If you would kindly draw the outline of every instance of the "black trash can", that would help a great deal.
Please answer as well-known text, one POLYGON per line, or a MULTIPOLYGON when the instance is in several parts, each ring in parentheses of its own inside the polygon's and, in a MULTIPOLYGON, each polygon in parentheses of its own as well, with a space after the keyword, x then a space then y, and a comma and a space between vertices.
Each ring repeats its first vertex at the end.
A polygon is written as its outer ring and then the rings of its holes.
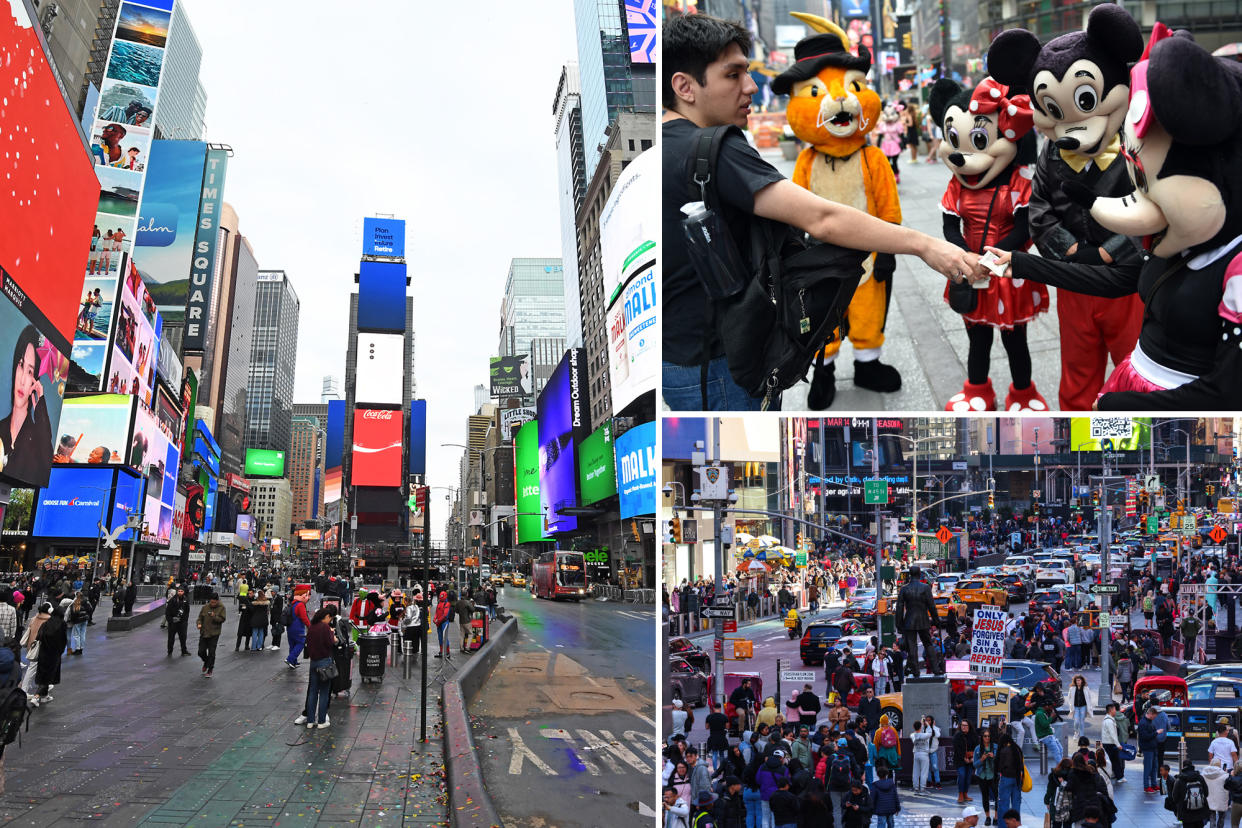
POLYGON ((359 674, 363 684, 369 681, 382 682, 384 676, 389 640, 387 635, 377 635, 363 634, 358 637, 359 653, 359 674))

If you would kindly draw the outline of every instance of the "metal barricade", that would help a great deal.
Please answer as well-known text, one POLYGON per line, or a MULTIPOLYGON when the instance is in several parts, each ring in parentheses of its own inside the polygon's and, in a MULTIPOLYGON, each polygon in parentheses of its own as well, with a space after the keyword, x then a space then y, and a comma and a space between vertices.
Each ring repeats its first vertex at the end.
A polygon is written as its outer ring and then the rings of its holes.
POLYGON ((398 666, 398 662, 402 655, 402 638, 400 632, 394 631, 389 633, 389 666, 396 668, 398 666))

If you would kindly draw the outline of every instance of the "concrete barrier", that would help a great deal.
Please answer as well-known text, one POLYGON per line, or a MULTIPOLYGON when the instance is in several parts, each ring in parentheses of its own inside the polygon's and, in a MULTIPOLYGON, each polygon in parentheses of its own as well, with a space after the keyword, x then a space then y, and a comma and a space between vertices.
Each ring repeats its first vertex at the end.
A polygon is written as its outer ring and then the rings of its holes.
POLYGON ((135 606, 133 614, 129 616, 108 616, 106 632, 123 631, 129 631, 158 619, 163 619, 166 599, 160 598, 147 604, 135 606))
POLYGON ((445 683, 442 697, 446 767, 451 820, 454 826, 498 826, 503 825, 487 792, 471 729, 467 707, 482 688, 493 669, 517 636, 517 620, 511 616, 494 632, 489 640, 456 675, 454 679, 445 683))

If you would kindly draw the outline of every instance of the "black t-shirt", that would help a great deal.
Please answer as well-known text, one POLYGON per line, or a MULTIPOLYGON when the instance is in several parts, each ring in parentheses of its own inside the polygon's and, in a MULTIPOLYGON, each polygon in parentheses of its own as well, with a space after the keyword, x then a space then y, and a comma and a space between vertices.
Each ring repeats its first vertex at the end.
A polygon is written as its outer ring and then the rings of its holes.
MULTIPOLYGON (((681 222, 684 216, 680 208, 687 202, 701 200, 690 195, 688 170, 698 129, 690 120, 679 118, 662 124, 663 180, 662 184, 663 260, 663 318, 676 321, 663 326, 663 360, 681 365, 698 365, 704 362, 701 356, 708 316, 707 295, 690 262, 681 222)), ((718 159, 716 185, 724 217, 743 257, 747 259, 748 217, 753 213, 754 195, 769 184, 786 179, 772 165, 762 159, 740 133, 730 133, 722 143, 718 159)), ((709 357, 714 358, 722 354, 720 343, 712 336, 709 357)))

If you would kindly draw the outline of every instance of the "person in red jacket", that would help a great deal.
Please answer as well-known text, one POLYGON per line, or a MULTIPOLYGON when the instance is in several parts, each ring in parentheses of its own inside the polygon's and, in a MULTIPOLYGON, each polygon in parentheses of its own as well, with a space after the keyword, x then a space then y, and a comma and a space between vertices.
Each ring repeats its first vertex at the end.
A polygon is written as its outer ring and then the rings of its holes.
POLYGON ((452 604, 446 591, 439 592, 433 619, 437 632, 440 650, 435 657, 442 658, 449 652, 448 629, 451 622, 452 604))
POLYGON ((310 626, 310 618, 307 612, 306 605, 311 589, 310 584, 301 584, 295 587, 292 606, 292 623, 288 630, 289 655, 286 660, 287 667, 294 670, 298 665, 298 659, 305 646, 307 633, 310 626))

